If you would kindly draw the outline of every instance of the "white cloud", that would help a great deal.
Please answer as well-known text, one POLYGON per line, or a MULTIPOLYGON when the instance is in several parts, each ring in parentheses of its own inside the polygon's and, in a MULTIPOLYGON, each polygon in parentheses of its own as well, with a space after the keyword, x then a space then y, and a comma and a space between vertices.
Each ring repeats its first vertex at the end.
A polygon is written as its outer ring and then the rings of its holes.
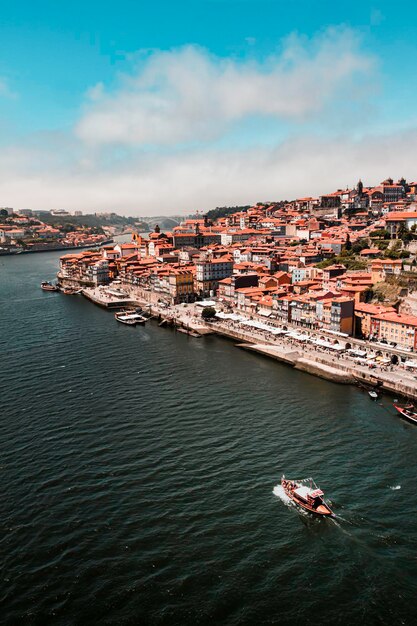
POLYGON ((106 93, 101 84, 90 93, 90 100, 76 128, 77 135, 85 142, 95 145, 109 144, 144 145, 170 145, 199 140, 207 141, 224 133, 232 123, 242 122, 250 116, 265 116, 290 121, 306 121, 330 105, 341 90, 345 99, 354 85, 357 94, 361 78, 369 76, 374 64, 370 57, 360 52, 357 39, 350 30, 330 29, 312 41, 294 36, 288 37, 279 54, 271 56, 262 62, 221 59, 198 47, 190 46, 168 52, 153 51, 142 63, 136 74, 124 77, 117 91, 106 93))
POLYGON ((374 184, 387 176, 415 178, 414 156, 417 148, 417 130, 380 137, 368 136, 356 141, 345 135, 325 140, 314 136, 289 140, 276 147, 234 151, 198 150, 177 152, 174 157, 167 155, 144 155, 132 162, 104 168, 78 162, 68 169, 64 164, 35 171, 29 167, 31 161, 41 162, 44 157, 32 153, 20 161, 21 166, 15 165, 22 155, 14 153, 15 159, 10 168, 10 156, 3 152, 0 158, 0 195, 1 205, 40 208, 66 207, 70 209, 95 210, 115 210, 125 214, 141 215, 176 213, 227 205, 305 196, 329 192, 356 182, 360 176, 365 183, 374 184))
POLYGON ((63 207, 88 211, 114 210, 124 214, 141 215, 178 213, 218 206, 322 194, 353 183, 360 177, 367 183, 375 183, 389 175, 417 178, 413 166, 417 143, 417 131, 413 129, 387 131, 385 136, 372 135, 363 122, 358 133, 358 99, 347 116, 341 115, 344 103, 361 94, 365 110, 369 105, 366 89, 372 80, 374 61, 362 52, 354 34, 345 30, 331 29, 312 41, 290 36, 280 51, 262 62, 222 60, 201 49, 192 46, 169 52, 152 52, 145 57, 136 73, 122 78, 117 90, 108 92, 100 81, 89 90, 83 112, 76 127, 68 135, 49 132, 0 151, 0 205, 37 208, 63 207), (253 139, 253 117, 277 120, 286 127, 285 139, 253 139), (232 128, 241 141, 234 149, 228 132, 232 128), (249 117, 252 125, 251 148, 245 141, 249 117), (322 133, 317 133, 319 119, 322 133))

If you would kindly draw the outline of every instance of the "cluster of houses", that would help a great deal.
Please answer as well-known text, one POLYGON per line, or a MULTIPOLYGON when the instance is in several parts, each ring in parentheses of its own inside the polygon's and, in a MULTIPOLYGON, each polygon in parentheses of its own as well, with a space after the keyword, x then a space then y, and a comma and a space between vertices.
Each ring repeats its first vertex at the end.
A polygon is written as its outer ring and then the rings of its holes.
POLYGON ((383 249, 372 245, 372 233, 380 231, 392 242, 404 227, 410 231, 417 222, 417 183, 388 179, 377 186, 367 188, 359 181, 356 187, 316 198, 304 198, 285 203, 259 204, 248 209, 231 213, 212 222, 206 218, 186 220, 170 232, 162 233, 158 227, 147 237, 134 234, 132 242, 103 247, 99 252, 86 251, 80 254, 67 254, 61 258, 59 277, 64 280, 87 286, 105 285, 116 279, 141 300, 171 304, 190 302, 207 297, 216 297, 226 309, 241 311, 251 315, 273 318, 295 326, 313 329, 320 328, 417 349, 417 317, 401 314, 395 307, 369 302, 372 289, 389 278, 401 276, 404 262, 401 258, 388 258, 383 249), (350 269, 339 258, 359 240, 370 244, 357 253, 361 269, 350 269))
POLYGON ((55 228, 49 224, 45 223, 38 217, 26 214, 30 211, 23 210, 18 213, 13 213, 10 209, 10 213, 4 214, 0 223, 0 245, 23 247, 27 249, 42 247, 47 244, 58 245, 65 247, 80 247, 99 244, 108 238, 104 235, 92 233, 92 229, 82 226, 78 227, 71 231, 55 228))

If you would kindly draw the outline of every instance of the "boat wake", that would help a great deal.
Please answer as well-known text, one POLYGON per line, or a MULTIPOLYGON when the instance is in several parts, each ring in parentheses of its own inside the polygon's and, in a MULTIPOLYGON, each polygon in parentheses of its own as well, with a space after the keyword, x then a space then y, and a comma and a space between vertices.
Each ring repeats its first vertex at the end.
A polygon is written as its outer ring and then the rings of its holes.
POLYGON ((275 496, 279 497, 285 504, 290 505, 292 504, 292 502, 285 492, 285 491, 281 484, 277 484, 273 489, 273 492, 275 496))
POLYGON ((343 524, 347 524, 352 526, 356 526, 353 522, 346 518, 338 514, 333 514, 333 515, 330 519, 335 525, 341 528, 343 524))
POLYGON ((287 507, 295 509, 298 513, 306 517, 310 517, 308 513, 301 508, 296 505, 286 494, 284 489, 280 483, 273 488, 273 494, 279 498, 287 507))
POLYGON ((401 485, 393 485, 395 486, 390 486, 389 488, 394 491, 396 490, 400 490, 401 489, 401 485))

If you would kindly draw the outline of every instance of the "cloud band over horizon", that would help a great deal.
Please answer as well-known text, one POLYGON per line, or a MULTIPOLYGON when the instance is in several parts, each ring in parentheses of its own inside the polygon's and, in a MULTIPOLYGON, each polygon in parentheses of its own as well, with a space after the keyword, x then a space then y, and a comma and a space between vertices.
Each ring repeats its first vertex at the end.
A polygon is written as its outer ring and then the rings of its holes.
POLYGON ((356 32, 345 28, 330 28, 311 39, 293 35, 282 41, 276 50, 261 59, 217 57, 201 47, 189 45, 167 51, 157 50, 135 55, 130 73, 119 76, 115 87, 105 87, 100 81, 90 88, 80 107, 80 114, 72 128, 59 131, 48 129, 3 147, 0 156, 0 205, 45 209, 60 207, 90 211, 114 210, 119 213, 141 215, 179 213, 219 206, 320 194, 354 183, 360 176, 375 184, 386 175, 415 177, 411 156, 415 149, 417 136, 414 129, 378 131, 373 125, 378 116, 378 59, 363 50, 356 32))

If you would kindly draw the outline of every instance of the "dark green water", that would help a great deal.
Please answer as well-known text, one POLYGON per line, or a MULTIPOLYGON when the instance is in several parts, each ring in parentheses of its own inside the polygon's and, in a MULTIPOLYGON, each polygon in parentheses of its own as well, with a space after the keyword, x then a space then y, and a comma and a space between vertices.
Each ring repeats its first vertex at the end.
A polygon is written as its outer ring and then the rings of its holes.
POLYGON ((235 348, 232 343, 215 337, 197 340, 150 323, 134 329, 117 324, 112 315, 93 306, 81 297, 41 292, 39 282, 54 277, 58 253, 0 257, 0 477, 1 622, 7 624, 314 624, 323 619, 332 624, 414 624, 416 619, 417 540, 416 487, 417 429, 395 417, 388 398, 378 405, 358 389, 331 384, 235 348), (327 495, 337 515, 336 520, 316 520, 302 514, 273 491, 283 473, 291 477, 314 476, 327 495))

